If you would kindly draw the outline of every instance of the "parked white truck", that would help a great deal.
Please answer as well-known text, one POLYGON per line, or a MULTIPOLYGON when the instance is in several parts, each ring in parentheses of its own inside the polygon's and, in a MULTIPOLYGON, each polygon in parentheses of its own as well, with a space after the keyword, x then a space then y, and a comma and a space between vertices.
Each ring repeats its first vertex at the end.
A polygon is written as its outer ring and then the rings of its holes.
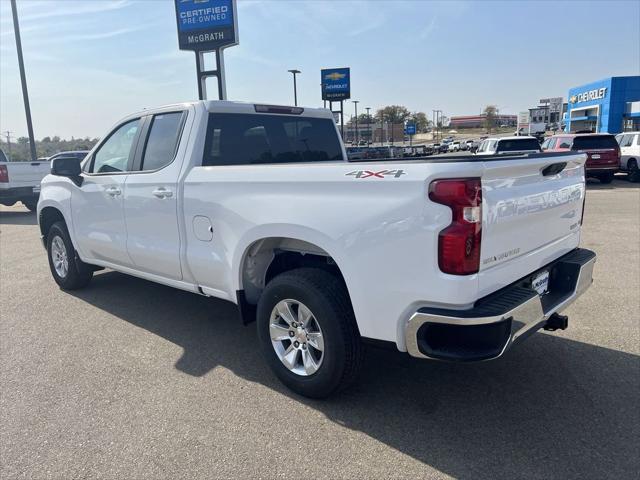
POLYGON ((41 161, 31 162, 27 161, 17 162, 9 162, 1 149, 0 152, 0 204, 10 206, 20 201, 31 211, 36 210, 40 188, 40 182, 50 171, 50 165, 48 161, 41 161))
POLYGON ((484 360, 500 357, 509 347, 540 328, 566 328, 567 318, 559 313, 591 285, 595 253, 579 247, 585 192, 584 153, 445 157, 349 162, 330 110, 205 101, 145 110, 119 121, 82 163, 69 157, 53 161, 52 174, 44 178, 38 208, 39 225, 54 280, 65 290, 85 287, 96 269, 105 267, 184 290, 237 303, 243 323, 255 321, 266 361, 286 386, 303 395, 322 398, 352 382, 361 366, 363 342, 384 343, 415 357, 456 361, 484 360))

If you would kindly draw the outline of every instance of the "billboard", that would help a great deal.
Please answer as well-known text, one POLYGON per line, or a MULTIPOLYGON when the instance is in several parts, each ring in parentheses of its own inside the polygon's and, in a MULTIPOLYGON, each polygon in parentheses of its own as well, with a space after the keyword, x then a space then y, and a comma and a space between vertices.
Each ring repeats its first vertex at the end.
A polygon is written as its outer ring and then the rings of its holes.
POLYGON ((337 101, 348 99, 350 98, 350 68, 335 68, 331 69, 321 69, 322 100, 337 101))
POLYGON ((405 135, 415 135, 416 133, 416 125, 414 124, 407 124, 404 131, 405 135))
POLYGON ((180 50, 209 51, 238 44, 236 5, 235 0, 174 0, 175 6, 179 45, 180 50))

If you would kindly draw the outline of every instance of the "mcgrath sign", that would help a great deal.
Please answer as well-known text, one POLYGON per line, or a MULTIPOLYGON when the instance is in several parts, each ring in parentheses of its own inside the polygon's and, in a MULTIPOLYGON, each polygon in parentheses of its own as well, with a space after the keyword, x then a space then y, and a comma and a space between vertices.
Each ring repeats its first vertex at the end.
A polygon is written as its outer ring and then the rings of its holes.
POLYGON ((237 27, 236 0, 175 0, 175 5, 179 45, 180 50, 209 51, 238 44, 237 27))
POLYGON ((415 135, 416 133, 416 125, 414 124, 407 124, 405 127, 404 131, 405 135, 415 135))
POLYGON ((350 98, 350 68, 335 68, 333 69, 325 69, 321 70, 322 99, 330 101, 338 101, 350 98))

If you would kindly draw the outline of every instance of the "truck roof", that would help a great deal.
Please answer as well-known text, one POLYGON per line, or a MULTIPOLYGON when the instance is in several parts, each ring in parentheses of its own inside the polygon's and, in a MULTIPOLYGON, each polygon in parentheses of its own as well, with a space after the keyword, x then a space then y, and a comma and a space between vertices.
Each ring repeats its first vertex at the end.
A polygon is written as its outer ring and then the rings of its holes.
POLYGON ((535 137, 529 136, 507 136, 503 137, 490 137, 485 139, 485 140, 490 141, 513 140, 528 139, 526 140, 533 139, 535 140, 535 137))
POLYGON ((311 117, 328 118, 333 119, 333 114, 329 109, 312 107, 283 105, 273 105, 262 103, 247 102, 220 100, 201 100, 195 101, 171 104, 146 109, 127 115, 127 118, 135 116, 146 115, 157 113, 169 110, 172 108, 182 108, 190 106, 202 106, 208 111, 212 113, 236 113, 257 114, 261 113, 282 114, 294 115, 304 117, 311 117))

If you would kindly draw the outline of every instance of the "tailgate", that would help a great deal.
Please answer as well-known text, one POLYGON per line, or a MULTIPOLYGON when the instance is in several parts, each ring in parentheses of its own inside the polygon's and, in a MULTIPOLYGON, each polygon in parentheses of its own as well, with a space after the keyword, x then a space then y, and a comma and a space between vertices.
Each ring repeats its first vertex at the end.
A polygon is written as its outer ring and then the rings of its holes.
POLYGON ((42 180, 50 171, 50 166, 48 161, 42 162, 7 162, 6 165, 8 170, 9 188, 32 187, 39 186, 42 180))
POLYGON ((597 150, 590 150, 586 152, 588 157, 586 164, 587 169, 594 168, 617 168, 619 164, 618 153, 616 149, 599 149, 597 150))
POLYGON ((542 154, 524 159, 511 159, 503 161, 484 161, 485 167, 482 179, 483 213, 480 270, 480 293, 488 293, 523 277, 578 246, 585 187, 584 166, 587 156, 583 154, 555 155, 542 154), (567 164, 560 172, 555 171, 563 164, 567 164))

